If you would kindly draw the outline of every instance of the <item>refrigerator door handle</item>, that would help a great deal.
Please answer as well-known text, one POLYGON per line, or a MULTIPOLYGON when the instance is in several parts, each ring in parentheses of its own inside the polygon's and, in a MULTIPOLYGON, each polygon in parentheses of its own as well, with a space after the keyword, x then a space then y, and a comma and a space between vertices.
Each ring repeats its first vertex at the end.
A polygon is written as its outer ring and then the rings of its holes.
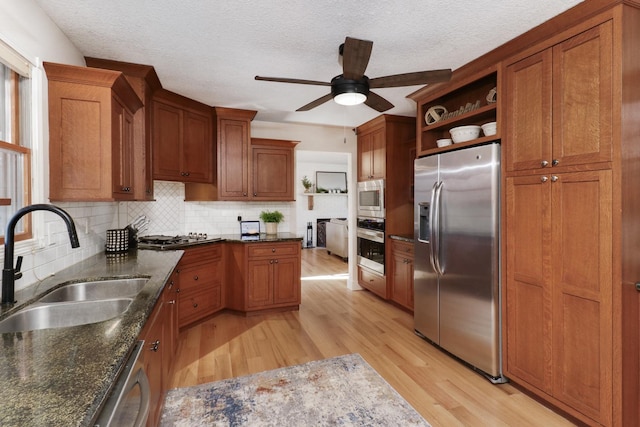
POLYGON ((435 247, 436 241, 436 224, 435 220, 436 214, 435 215, 436 207, 436 193, 438 192, 438 188, 439 182, 435 182, 431 191, 431 200, 429 204, 429 262, 431 263, 431 267, 438 275, 438 269, 436 266, 436 261, 435 257, 436 253, 435 247))
POLYGON ((433 197, 435 202, 431 206, 433 214, 434 220, 432 224, 432 231, 433 237, 431 246, 433 254, 433 258, 432 265, 439 276, 444 275, 440 262, 440 213, 441 208, 440 204, 443 182, 441 181, 436 184, 433 197))

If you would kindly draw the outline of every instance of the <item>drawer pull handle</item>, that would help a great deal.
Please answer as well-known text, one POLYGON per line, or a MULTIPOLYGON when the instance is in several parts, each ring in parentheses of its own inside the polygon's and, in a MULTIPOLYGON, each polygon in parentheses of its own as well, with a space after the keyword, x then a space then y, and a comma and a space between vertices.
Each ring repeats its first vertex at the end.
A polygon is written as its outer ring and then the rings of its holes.
POLYGON ((160 342, 161 341, 157 340, 151 344, 150 349, 151 351, 156 352, 158 351, 160 342))
POLYGON ((175 300, 171 300, 167 303, 171 304, 175 304, 177 302, 175 300))

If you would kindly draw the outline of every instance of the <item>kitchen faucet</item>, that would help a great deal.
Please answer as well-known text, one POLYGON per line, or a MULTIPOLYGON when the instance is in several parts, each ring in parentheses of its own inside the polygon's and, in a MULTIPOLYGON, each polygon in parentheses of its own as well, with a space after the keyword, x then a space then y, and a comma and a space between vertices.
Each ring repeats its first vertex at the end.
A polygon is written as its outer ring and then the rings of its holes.
POLYGON ((4 266, 2 274, 2 305, 10 304, 14 304, 15 281, 23 276, 20 271, 22 262, 22 256, 18 257, 15 269, 13 265, 14 243, 15 227, 18 221, 26 214, 38 210, 49 211, 57 214, 63 219, 66 224, 72 249, 80 246, 74 223, 70 215, 62 209, 56 206, 48 204, 35 204, 19 209, 9 221, 6 228, 4 247, 4 266))

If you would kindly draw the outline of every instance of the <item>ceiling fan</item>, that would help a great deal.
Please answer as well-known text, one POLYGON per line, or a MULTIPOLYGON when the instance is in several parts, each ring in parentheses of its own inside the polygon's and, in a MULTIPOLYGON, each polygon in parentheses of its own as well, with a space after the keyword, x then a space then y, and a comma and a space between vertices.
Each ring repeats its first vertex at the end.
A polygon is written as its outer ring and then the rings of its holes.
POLYGON ((330 82, 298 79, 255 76, 256 80, 312 85, 331 86, 331 92, 297 109, 296 111, 308 111, 332 99, 340 105, 356 105, 364 102, 368 106, 380 112, 384 112, 394 106, 391 102, 371 91, 370 88, 385 88, 418 85, 448 81, 451 77, 451 69, 444 69, 406 73, 374 78, 369 78, 364 74, 370 58, 373 42, 369 41, 346 37, 345 42, 339 46, 339 60, 343 68, 343 73, 332 78, 330 82))

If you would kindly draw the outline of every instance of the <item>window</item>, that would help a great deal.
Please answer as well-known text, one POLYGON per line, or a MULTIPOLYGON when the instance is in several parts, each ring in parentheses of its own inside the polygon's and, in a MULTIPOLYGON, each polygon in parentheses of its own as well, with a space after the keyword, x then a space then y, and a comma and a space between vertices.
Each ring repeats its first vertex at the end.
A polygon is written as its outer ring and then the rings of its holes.
MULTIPOLYGON (((14 213, 21 208, 30 204, 31 149, 32 110, 31 105, 31 80, 29 76, 29 66, 22 58, 0 41, 0 224, 6 224, 14 213)), ((27 215, 17 226, 15 236, 16 240, 25 240, 31 238, 31 218, 27 215)), ((0 243, 4 242, 4 227, 0 232, 0 243)))

